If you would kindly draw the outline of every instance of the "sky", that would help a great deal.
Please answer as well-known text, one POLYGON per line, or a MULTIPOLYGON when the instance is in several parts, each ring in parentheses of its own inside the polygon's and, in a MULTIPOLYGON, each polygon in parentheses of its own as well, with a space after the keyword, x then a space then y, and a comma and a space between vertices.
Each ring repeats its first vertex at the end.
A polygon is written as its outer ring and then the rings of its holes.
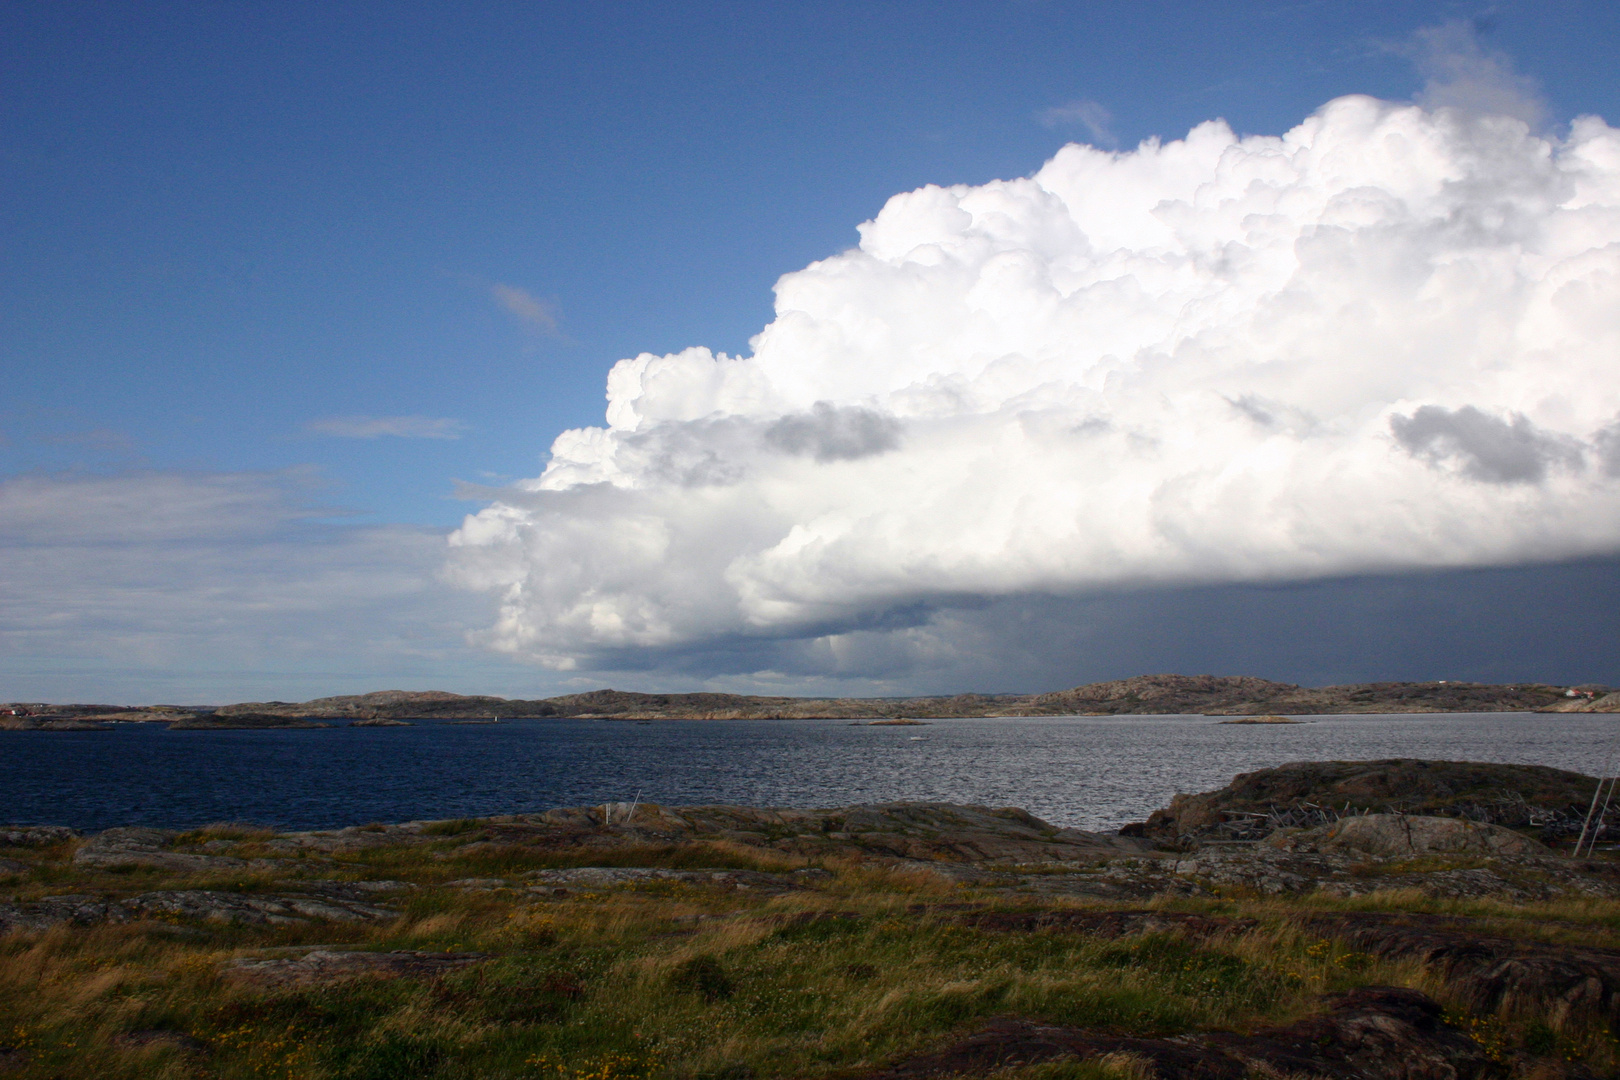
POLYGON ((1305 683, 1437 678, 1620 684, 1620 169, 1616 6, 1604 3, 1017 3, 0 5, 0 699, 214 702, 409 688, 538 697, 590 688, 865 694, 1032 691, 1151 672, 1250 674, 1305 683))

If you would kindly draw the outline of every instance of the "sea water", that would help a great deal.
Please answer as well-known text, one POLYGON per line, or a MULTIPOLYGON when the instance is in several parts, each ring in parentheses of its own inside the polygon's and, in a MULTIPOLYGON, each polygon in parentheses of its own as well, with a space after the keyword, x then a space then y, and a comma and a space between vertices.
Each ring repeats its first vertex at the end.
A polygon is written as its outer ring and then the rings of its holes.
POLYGON ((313 730, 169 731, 156 724, 128 724, 97 732, 0 732, 0 822, 62 824, 89 830, 131 824, 184 827, 219 821, 253 822, 285 829, 327 828, 372 822, 484 816, 635 799, 669 805, 722 803, 823 808, 893 800, 934 800, 1023 808, 1056 824, 1106 830, 1142 818, 1176 794, 1221 787, 1237 773, 1301 760, 1419 758, 1545 764, 1592 774, 1603 773, 1620 738, 1620 716, 1569 714, 1447 714, 1316 717, 1298 725, 1226 725, 1204 716, 941 719, 922 726, 868 726, 828 720, 658 721, 525 720, 471 725, 421 721, 410 727, 333 727, 313 730))

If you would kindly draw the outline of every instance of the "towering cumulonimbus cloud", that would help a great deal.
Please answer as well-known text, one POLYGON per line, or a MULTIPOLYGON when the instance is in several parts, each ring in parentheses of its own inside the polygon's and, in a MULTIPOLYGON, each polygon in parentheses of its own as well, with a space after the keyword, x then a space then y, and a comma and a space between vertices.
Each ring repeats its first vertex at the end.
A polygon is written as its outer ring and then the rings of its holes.
POLYGON ((681 651, 743 636, 809 637, 883 623, 889 614, 1021 593, 1073 593, 1122 585, 1294 579, 1372 571, 1502 564, 1620 551, 1620 133, 1595 117, 1575 120, 1564 139, 1536 135, 1523 121, 1353 97, 1337 99, 1282 137, 1237 137, 1220 121, 1122 153, 1070 144, 1030 178, 897 194, 860 232, 860 246, 781 278, 775 317, 740 358, 698 349, 621 361, 608 376, 607 426, 562 432, 543 475, 501 491, 452 536, 452 575, 501 599, 487 644, 564 669, 627 650, 681 651))

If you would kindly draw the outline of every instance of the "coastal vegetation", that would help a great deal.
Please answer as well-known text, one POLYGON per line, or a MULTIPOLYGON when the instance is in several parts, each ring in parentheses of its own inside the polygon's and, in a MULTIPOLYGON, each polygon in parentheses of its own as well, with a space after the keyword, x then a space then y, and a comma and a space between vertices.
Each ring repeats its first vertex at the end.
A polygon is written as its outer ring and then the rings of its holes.
MULTIPOLYGON (((1453 818, 1355 814, 1318 828, 1278 827, 1264 843, 1214 845, 1216 812, 1155 825, 1159 840, 1061 830, 1020 811, 916 803, 793 812, 616 804, 524 816, 375 825, 306 834, 227 824, 191 830, 117 829, 87 837, 59 828, 0 827, 0 872, 12 897, 0 910, 0 1074, 22 1078, 535 1078, 992 1076, 1036 1080, 1298 1074, 1340 1077, 1585 1077, 1620 1071, 1620 875, 1605 854, 1575 862, 1552 848, 1568 838, 1472 820, 1459 796, 1453 818), (1351 821, 1402 820, 1408 850, 1378 849, 1376 829, 1344 830, 1351 821), (1411 850, 1412 837, 1445 835, 1447 843, 1411 850), (1451 823, 1425 834, 1409 824, 1451 823)), ((1523 780, 1520 802, 1544 811, 1590 778, 1497 768, 1478 792, 1523 780)), ((1270 785, 1278 815, 1311 801, 1279 778, 1255 774, 1197 805, 1229 808, 1270 785)), ((1361 771, 1321 769, 1327 784, 1370 786, 1395 763, 1365 763, 1361 771)), ((1437 763, 1433 788, 1449 786, 1459 763, 1437 763)))

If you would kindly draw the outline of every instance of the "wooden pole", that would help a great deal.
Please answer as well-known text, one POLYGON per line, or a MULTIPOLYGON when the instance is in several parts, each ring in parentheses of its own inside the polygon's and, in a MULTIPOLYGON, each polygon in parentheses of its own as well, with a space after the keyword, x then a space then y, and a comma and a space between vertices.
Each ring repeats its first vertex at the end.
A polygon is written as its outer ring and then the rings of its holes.
POLYGON ((1616 782, 1620 777, 1612 777, 1605 780, 1600 778, 1597 792, 1594 793, 1594 807, 1590 809, 1580 837, 1576 846, 1574 857, 1579 857, 1583 842, 1587 844, 1587 854, 1591 855, 1603 826, 1602 823, 1614 794, 1616 782), (1598 793, 1603 793, 1605 781, 1609 787, 1603 798, 1602 808, 1593 813, 1596 806, 1598 793), (1587 842, 1590 829, 1590 843, 1587 842))
POLYGON ((1583 827, 1572 854, 1572 859, 1579 858, 1581 849, 1586 840, 1606 779, 1600 776, 1588 812, 1583 822, 1583 827))

